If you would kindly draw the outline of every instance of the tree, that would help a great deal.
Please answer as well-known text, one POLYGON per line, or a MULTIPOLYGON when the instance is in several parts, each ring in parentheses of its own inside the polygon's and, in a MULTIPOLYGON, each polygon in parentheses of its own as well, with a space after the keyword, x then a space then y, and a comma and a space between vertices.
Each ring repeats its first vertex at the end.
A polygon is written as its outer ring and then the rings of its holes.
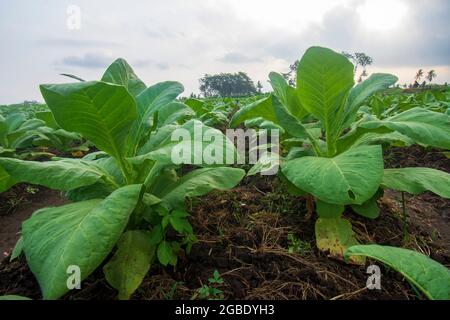
POLYGON ((251 79, 246 73, 242 72, 231 74, 233 73, 223 73, 215 75, 211 75, 207 74, 199 80, 200 84, 199 88, 202 94, 206 97, 214 97, 218 96, 225 97, 235 97, 252 95, 258 93, 254 83, 251 79))
POLYGON ((355 53, 355 58, 357 62, 356 64, 356 68, 359 65, 363 67, 363 72, 365 72, 366 71, 366 67, 372 64, 374 59, 364 53, 360 52, 358 53, 359 52, 355 53))
POLYGON ((262 89, 263 87, 261 82, 259 81, 258 81, 256 86, 257 90, 257 93, 260 94, 262 93, 262 89))
POLYGON ((356 75, 358 67, 359 66, 360 66, 364 69, 358 78, 358 82, 362 82, 363 78, 368 76, 367 72, 366 67, 372 64, 373 62, 373 58, 369 56, 362 52, 357 52, 353 54, 352 54, 345 52, 340 53, 345 56, 345 57, 353 62, 354 66, 354 71, 356 75))
POLYGON ((423 69, 419 69, 416 74, 415 77, 415 81, 418 82, 420 81, 424 74, 423 69))
POLYGON ((289 68, 289 72, 285 73, 282 73, 282 76, 288 81, 289 85, 294 86, 295 86, 296 82, 296 73, 299 62, 299 60, 297 60, 292 64, 291 64, 289 68))
POLYGON ((426 79, 431 83, 433 79, 437 77, 437 75, 435 71, 436 70, 430 70, 427 74, 426 79))
POLYGON ((363 81, 363 78, 368 76, 367 72, 365 71, 367 70, 363 70, 363 71, 358 79, 358 81, 359 83, 363 81))

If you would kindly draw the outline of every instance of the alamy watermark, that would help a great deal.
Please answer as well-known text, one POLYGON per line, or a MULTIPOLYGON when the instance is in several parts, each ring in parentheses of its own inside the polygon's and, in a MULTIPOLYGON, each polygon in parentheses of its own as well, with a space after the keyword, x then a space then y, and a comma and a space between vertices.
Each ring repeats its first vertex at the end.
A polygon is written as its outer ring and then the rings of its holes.
POLYGON ((66 271, 66 273, 70 276, 68 276, 66 281, 66 285, 69 290, 77 289, 81 289, 81 270, 79 266, 77 265, 69 265, 66 271))
POLYGON ((366 287, 370 290, 381 290, 381 271, 379 266, 375 265, 371 265, 367 268, 366 273, 370 275, 367 280, 366 285, 366 287))
POLYGON ((75 5, 69 5, 66 10, 67 16, 66 25, 69 30, 77 30, 81 29, 81 9, 79 6, 75 5))

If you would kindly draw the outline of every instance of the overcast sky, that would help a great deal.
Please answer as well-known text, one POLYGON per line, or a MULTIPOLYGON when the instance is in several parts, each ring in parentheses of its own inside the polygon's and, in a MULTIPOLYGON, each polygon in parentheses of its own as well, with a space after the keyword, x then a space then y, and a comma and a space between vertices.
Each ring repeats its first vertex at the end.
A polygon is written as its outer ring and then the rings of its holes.
POLYGON ((436 83, 450 82, 450 1, 446 0, 257 0, 85 0, 32 0, 1 0, 0 5, 0 104, 13 103, 33 99, 42 101, 38 88, 39 83, 58 83, 71 81, 57 74, 71 73, 89 80, 99 79, 107 66, 117 57, 124 57, 148 85, 161 81, 178 80, 186 87, 185 95, 198 91, 198 79, 206 73, 245 71, 256 81, 260 80, 268 90, 267 78, 270 71, 286 72, 293 61, 299 58, 308 47, 314 45, 327 46, 337 51, 364 52, 375 59, 368 72, 390 72, 400 77, 400 83, 412 82, 416 69, 436 69, 438 76, 436 83), (67 24, 74 21, 68 11, 71 5, 77 5, 81 11, 80 29, 70 29, 67 24))

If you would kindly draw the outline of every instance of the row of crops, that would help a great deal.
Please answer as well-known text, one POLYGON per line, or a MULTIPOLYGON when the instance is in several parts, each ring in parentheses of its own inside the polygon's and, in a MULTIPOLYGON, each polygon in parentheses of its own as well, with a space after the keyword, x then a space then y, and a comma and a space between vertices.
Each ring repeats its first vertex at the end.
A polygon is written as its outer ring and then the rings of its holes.
POLYGON ((399 272, 430 299, 450 299, 450 270, 420 253, 400 248, 360 243, 344 213, 347 207, 369 221, 379 217, 378 201, 386 188, 416 195, 428 190, 444 198, 450 198, 450 174, 430 168, 410 168, 384 169, 383 150, 390 147, 418 145, 438 148, 444 152, 450 149, 450 91, 445 88, 407 95, 390 88, 399 80, 391 74, 375 74, 355 86, 353 65, 347 58, 329 49, 313 46, 304 54, 298 66, 296 87, 290 86, 280 74, 272 73, 268 76, 274 93, 242 99, 179 99, 184 87, 178 82, 164 82, 148 87, 140 80, 124 59, 118 59, 106 70, 100 81, 81 81, 65 84, 40 85, 48 109, 31 114, 13 113, 0 116, 0 191, 4 192, 18 183, 34 184, 65 192, 70 204, 38 210, 22 225, 22 235, 13 252, 12 260, 24 254, 31 270, 38 281, 45 299, 58 299, 68 292, 67 271, 70 266, 79 266, 83 280, 103 264, 104 278, 117 290, 119 299, 128 299, 139 286, 153 264, 176 266, 181 252, 189 254, 197 240, 184 199, 202 196, 213 190, 228 190, 236 187, 245 176, 256 174, 273 166, 279 166, 278 177, 287 187, 292 196, 305 196, 317 215, 315 234, 317 248, 333 257, 355 265, 364 265, 367 258, 379 260, 399 272), (170 156, 178 144, 171 139, 171 133, 180 128, 192 134, 189 143, 199 143, 204 148, 237 152, 233 143, 224 134, 225 129, 237 127, 280 131, 280 153, 261 157, 248 173, 243 165, 200 164, 189 161, 175 164, 170 156), (199 127, 223 138, 206 142, 193 132, 199 127), (34 161, 43 157, 50 161, 34 161))

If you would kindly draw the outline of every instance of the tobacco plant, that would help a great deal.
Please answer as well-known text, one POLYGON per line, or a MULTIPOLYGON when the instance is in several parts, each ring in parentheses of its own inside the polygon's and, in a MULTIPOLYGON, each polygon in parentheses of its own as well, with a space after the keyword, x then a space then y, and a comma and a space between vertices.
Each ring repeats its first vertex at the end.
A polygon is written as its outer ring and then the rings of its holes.
POLYGON ((40 156, 53 157, 52 153, 34 150, 37 148, 42 149, 52 147, 62 152, 81 151, 88 151, 88 147, 81 143, 81 136, 76 133, 68 132, 58 127, 52 117, 51 112, 37 112, 34 118, 28 120, 24 113, 14 113, 7 116, 6 118, 0 115, 0 156, 24 159, 40 156))
MULTIPOLYGON (((58 126, 70 132, 77 132, 96 146, 99 152, 89 154, 82 159, 58 159, 47 162, 24 161, 15 159, 0 158, 0 192, 20 182, 42 185, 57 190, 65 191, 72 203, 66 205, 38 210, 22 225, 22 237, 15 249, 16 257, 22 248, 29 265, 40 285, 45 299, 57 299, 69 290, 66 282, 73 271, 79 269, 82 281, 104 262, 103 270, 108 283, 118 290, 120 299, 128 299, 138 287, 149 270, 152 263, 158 261, 164 265, 176 265, 178 253, 182 250, 188 251, 196 240, 184 206, 185 198, 203 195, 214 189, 224 190, 234 187, 246 173, 240 169, 215 165, 199 168, 180 176, 178 170, 183 164, 174 164, 171 159, 171 152, 176 144, 171 139, 171 133, 178 128, 183 128, 190 132, 197 126, 208 128, 195 119, 184 123, 182 113, 170 111, 183 109, 175 99, 183 90, 183 86, 176 82, 164 82, 148 87, 137 77, 129 65, 122 59, 118 59, 106 71, 100 81, 40 85, 41 92, 58 126)), ((234 153, 234 145, 224 137, 224 148, 234 153)), ((202 136, 192 138, 203 147, 202 136)), ((210 128, 218 135, 223 135, 217 130, 210 128)))
MULTIPOLYGON (((358 244, 349 221, 342 217, 346 206, 350 206, 356 213, 370 219, 376 219, 379 214, 377 199, 381 197, 385 188, 417 194, 428 190, 450 199, 450 174, 441 171, 427 168, 384 169, 382 146, 405 140, 427 146, 450 149, 450 119, 448 115, 416 107, 384 119, 368 116, 360 117, 358 111, 365 101, 375 93, 392 85, 398 80, 395 76, 387 74, 375 74, 354 87, 354 67, 346 57, 327 48, 313 47, 308 49, 298 64, 296 88, 288 85, 282 76, 276 73, 270 73, 270 79, 274 92, 271 96, 248 105, 237 112, 231 120, 231 126, 235 127, 241 123, 263 119, 266 126, 282 128, 282 157, 265 157, 251 170, 252 174, 267 168, 280 161, 282 179, 286 181, 291 192, 297 195, 308 194, 314 197, 316 210, 319 217, 316 222, 316 241, 318 248, 333 256, 342 258, 344 251, 351 246, 358 244)), ((361 257, 351 257, 351 262, 362 263, 361 257)))

